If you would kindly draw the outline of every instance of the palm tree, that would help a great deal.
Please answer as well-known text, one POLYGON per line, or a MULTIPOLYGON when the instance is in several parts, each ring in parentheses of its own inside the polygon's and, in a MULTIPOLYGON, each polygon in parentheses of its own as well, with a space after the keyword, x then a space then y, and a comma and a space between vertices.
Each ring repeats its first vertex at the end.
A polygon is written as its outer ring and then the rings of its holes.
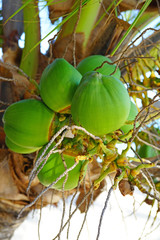
MULTIPOLYGON (((108 56, 112 61, 121 71, 121 80, 128 90, 130 96, 138 107, 139 113, 136 118, 140 124, 135 126, 128 139, 122 137, 119 141, 127 143, 128 148, 132 148, 131 143, 136 145, 136 153, 144 144, 159 152, 159 110, 160 106, 159 101, 159 73, 160 69, 159 56, 159 38, 160 34, 158 22, 153 21, 158 18, 160 9, 158 1, 154 0, 139 1, 123 0, 118 1, 102 0, 79 0, 75 1, 71 0, 64 0, 60 1, 50 0, 45 1, 23 0, 2 0, 2 9, 0 12, 0 46, 3 50, 3 61, 0 61, 0 165, 1 178, 0 191, 0 239, 11 239, 15 229, 19 226, 28 214, 34 208, 41 208, 41 194, 37 200, 35 205, 31 204, 44 188, 36 176, 31 183, 28 177, 32 170, 37 153, 22 154, 11 151, 5 144, 5 133, 2 119, 5 109, 14 102, 24 99, 32 98, 39 99, 39 92, 37 86, 39 83, 42 73, 49 63, 53 62, 57 58, 64 58, 75 67, 84 59, 91 55, 101 55, 108 56), (56 32, 54 38, 49 40, 49 48, 45 55, 40 50, 40 44, 43 40, 41 37, 41 32, 45 25, 40 26, 38 3, 49 9, 49 17, 53 25, 52 31, 48 33, 46 37, 50 35, 52 32, 56 32), (25 32, 25 43, 24 48, 20 48, 18 41, 23 32, 25 32), (22 207, 24 210, 18 219, 17 217, 22 207), (30 183, 30 189, 29 194, 25 192, 30 183)), ((121 179, 116 175, 115 181, 120 181, 119 187, 123 195, 132 194, 133 190, 132 188, 134 184, 146 195, 158 200, 157 194, 159 181, 158 177, 159 173, 158 166, 158 154, 152 155, 139 156, 135 154, 135 158, 131 161, 137 172, 133 181, 121 179), (147 161, 142 163, 144 159, 148 159, 151 168, 154 164, 154 168, 146 170, 149 166, 147 161), (150 194, 150 187, 152 187, 154 194, 150 194), (143 174, 139 171, 145 167, 143 174), (124 181, 127 181, 128 185, 124 185, 124 181), (146 180, 142 175, 145 174, 146 180)), ((49 203, 56 204, 62 197, 62 193, 54 189, 50 189, 43 195, 43 207, 49 203)), ((94 182, 100 173, 101 169, 95 159, 96 153, 93 161, 90 163, 91 181, 94 182)), ((104 178, 107 174, 101 179, 99 188, 94 193, 93 200, 99 195, 105 184, 104 178)), ((86 193, 81 185, 78 190, 81 194, 77 202, 78 205, 86 193)), ((65 197, 77 192, 76 189, 65 191, 65 197)), ((86 189, 90 192, 89 179, 88 174, 86 177, 86 189)), ((83 203, 79 207, 82 211, 86 210, 83 203)), ((114 172, 118 171, 115 167, 114 172)))

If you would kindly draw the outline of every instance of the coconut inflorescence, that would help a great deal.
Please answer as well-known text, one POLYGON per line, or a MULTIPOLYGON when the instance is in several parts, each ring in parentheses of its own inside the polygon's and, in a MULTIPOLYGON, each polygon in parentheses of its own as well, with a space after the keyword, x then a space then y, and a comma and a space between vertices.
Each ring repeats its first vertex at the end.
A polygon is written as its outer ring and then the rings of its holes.
MULTIPOLYGON (((125 125, 126 120, 133 120, 137 112, 131 113, 132 105, 126 88, 120 80, 120 71, 109 59, 104 56, 99 55, 95 55, 86 58, 78 64, 77 68, 75 68, 63 58, 57 59, 47 66, 41 77, 39 87, 41 100, 31 99, 22 100, 18 102, 11 104, 6 110, 3 117, 4 129, 6 136, 6 145, 13 151, 24 154, 33 152, 40 150, 39 155, 43 152, 44 147, 60 127, 56 124, 61 122, 63 118, 69 119, 68 123, 72 126, 76 124, 84 128, 89 132, 97 136, 102 136, 113 132, 122 127, 124 132, 128 131, 125 125)), ((69 145, 65 137, 61 144, 57 145, 56 150, 63 148, 64 152, 62 155, 59 153, 52 153, 46 161, 46 164, 42 167, 44 157, 38 167, 43 169, 38 173, 38 177, 41 183, 46 186, 50 185, 54 181, 69 168, 74 165, 76 157, 81 153, 81 149, 85 149, 85 153, 89 155, 90 149, 87 149, 86 145, 79 148, 76 156, 72 152, 72 147, 68 155, 65 150, 71 145, 76 146, 74 134, 71 133, 69 145)), ((75 168, 68 172, 68 177, 64 186, 64 190, 69 190, 75 188, 78 184, 82 166, 85 160, 78 162, 75 168)), ((58 190, 62 190, 65 176, 52 187, 58 190)))

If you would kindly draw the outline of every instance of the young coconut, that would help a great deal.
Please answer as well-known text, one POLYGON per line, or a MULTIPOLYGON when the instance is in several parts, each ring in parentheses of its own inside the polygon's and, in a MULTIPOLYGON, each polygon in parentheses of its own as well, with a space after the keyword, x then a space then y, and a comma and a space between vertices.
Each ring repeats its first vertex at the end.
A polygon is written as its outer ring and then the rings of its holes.
MULTIPOLYGON (((65 167, 62 159, 61 154, 57 153, 52 153, 48 159, 46 163, 40 171, 38 175, 38 178, 41 183, 45 186, 47 186, 51 184, 53 182, 57 180, 57 178, 65 172, 65 167)), ((78 184, 82 166, 84 161, 79 161, 79 162, 72 170, 68 172, 68 177, 66 182, 64 186, 64 190, 70 190, 75 188, 78 184)), ((75 157, 65 154, 63 154, 63 158, 67 167, 67 169, 71 167, 75 164, 75 157)), ((57 183, 52 186, 52 188, 57 190, 61 190, 63 189, 63 185, 66 176, 62 177, 57 183)), ((44 149, 43 147, 40 151, 40 153, 42 153, 44 149)), ((53 147, 53 145, 51 146, 47 152, 48 154, 49 150, 53 147)), ((40 154, 37 155, 40 156, 40 154)))
POLYGON ((22 154, 27 154, 32 153, 40 149, 41 148, 27 148, 17 145, 10 140, 9 138, 5 137, 5 142, 8 148, 14 152, 22 154))
MULTIPOLYGON (((129 115, 127 119, 127 121, 134 121, 136 117, 137 113, 138 115, 138 110, 135 104, 131 101, 131 105, 129 115)), ((120 129, 122 130, 124 134, 128 133, 132 128, 133 130, 133 123, 131 124, 127 124, 123 125, 120 129)), ((138 123, 136 123, 137 128, 138 127, 138 123)))
POLYGON ((44 102, 48 107, 56 112, 66 113, 71 104, 72 98, 79 84, 82 77, 80 73, 70 64, 64 59, 60 58, 55 60, 49 65, 46 68, 43 72, 40 81, 40 93, 41 97, 44 102))
POLYGON ((113 73, 112 77, 113 76, 119 79, 121 74, 119 67, 115 72, 116 66, 117 65, 113 65, 111 60, 108 58, 102 55, 93 55, 84 59, 78 64, 77 69, 81 74, 82 76, 86 73, 90 71, 96 71, 104 75, 111 75, 113 73), (104 62, 107 61, 101 68, 99 68, 96 70, 94 69, 101 66, 103 62, 104 62), (109 64, 110 62, 112 64, 109 64), (108 61, 109 63, 107 63, 108 61))
POLYGON ((9 146, 11 146, 11 142, 12 143, 19 146, 23 148, 33 148, 33 149, 42 147, 45 144, 49 141, 52 134, 52 124, 54 119, 55 113, 49 109, 46 105, 43 104, 43 102, 33 99, 25 99, 27 100, 22 100, 14 103, 7 108, 3 116, 4 130, 7 137, 10 141, 9 146))
POLYGON ((138 151, 139 156, 142 158, 149 158, 154 157, 160 154, 160 151, 159 151, 155 149, 150 146, 146 145, 142 145, 142 147, 141 145, 138 151))
POLYGON ((95 72, 90 72, 85 74, 79 86, 76 91, 72 101, 71 109, 72 117, 76 124, 80 125, 93 134, 99 136, 112 132, 118 129, 123 126, 129 114, 130 108, 130 99, 127 91, 121 81, 116 78, 112 76, 106 76, 94 71, 95 72))

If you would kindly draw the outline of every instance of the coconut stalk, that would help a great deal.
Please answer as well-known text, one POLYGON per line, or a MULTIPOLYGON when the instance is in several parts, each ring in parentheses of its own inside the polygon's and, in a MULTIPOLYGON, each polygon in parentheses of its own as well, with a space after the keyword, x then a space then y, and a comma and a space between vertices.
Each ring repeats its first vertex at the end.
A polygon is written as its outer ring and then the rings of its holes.
MULTIPOLYGON (((20 67, 29 77, 34 78, 37 72, 38 67, 39 51, 40 53, 39 46, 35 47, 31 52, 31 50, 40 39, 40 35, 39 18, 38 13, 37 15, 38 9, 36 1, 30 1, 24 8, 23 10, 24 20, 25 43, 24 50, 23 48, 22 56, 21 60, 20 67)), ((28 0, 23 0, 23 4, 25 4, 27 1, 28 0)))

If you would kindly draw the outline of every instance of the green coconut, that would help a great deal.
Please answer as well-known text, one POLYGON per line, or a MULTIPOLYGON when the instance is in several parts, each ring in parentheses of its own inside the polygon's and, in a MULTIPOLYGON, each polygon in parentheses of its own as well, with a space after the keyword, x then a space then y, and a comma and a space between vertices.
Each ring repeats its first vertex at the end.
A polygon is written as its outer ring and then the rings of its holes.
POLYGON ((52 130, 52 124, 55 114, 55 113, 48 108, 43 102, 33 99, 27 99, 17 102, 16 102, 9 106, 6 110, 3 116, 4 130, 6 135, 8 139, 16 145, 26 148, 39 148, 41 147, 48 142, 51 136, 52 130))
MULTIPOLYGON (((65 169, 63 161, 61 155, 58 153, 55 153, 51 154, 46 163, 41 170, 38 175, 38 178, 41 183, 45 186, 47 186, 54 182, 57 178, 65 172, 65 169)), ((84 161, 79 161, 75 168, 68 172, 68 177, 64 187, 64 190, 70 190, 75 188, 76 187, 77 187, 79 180, 81 168, 84 161)), ((65 154, 63 154, 63 157, 67 166, 67 169, 71 167, 75 164, 75 157, 65 154)), ((62 190, 63 188, 63 184, 65 180, 65 175, 64 177, 60 179, 57 183, 52 186, 52 188, 58 190, 62 190)), ((42 149, 40 152, 41 152, 44 150, 42 149)))
MULTIPOLYGON (((110 75, 115 71, 116 65, 110 64, 108 64, 113 62, 108 58, 102 55, 93 55, 84 59, 78 64, 77 69, 81 74, 82 76, 86 73, 90 71, 96 71, 104 75, 110 75), (103 62, 104 62, 107 61, 102 67, 96 70, 94 69, 101 66, 103 62), (108 62, 110 63, 107 63, 108 62)), ((120 69, 118 67, 116 71, 112 76, 113 76, 119 79, 121 75, 120 69)))
POLYGON ((17 145, 10 140, 10 139, 6 137, 5 140, 5 142, 8 148, 14 152, 22 154, 27 154, 32 153, 40 149, 41 148, 28 148, 22 147, 18 145, 17 145))
POLYGON ((138 153, 141 158, 149 158, 157 156, 160 152, 160 151, 158 151, 150 146, 146 145, 143 145, 139 148, 138 153))
POLYGON ((85 74, 79 86, 76 91, 72 101, 71 110, 72 115, 73 119, 77 125, 80 125, 93 134, 99 136, 112 132, 118 129, 123 126, 128 117, 130 109, 130 99, 127 91, 121 81, 116 78, 112 76, 105 76, 100 73, 96 72, 90 72, 90 73, 85 74))
MULTIPOLYGON (((137 113, 138 115, 138 110, 135 104, 131 101, 131 105, 129 115, 127 119, 127 121, 134 121, 136 117, 137 113)), ((133 130, 133 124, 126 124, 122 126, 121 129, 123 132, 124 133, 128 133, 132 128, 133 130)), ((138 127, 138 123, 136 123, 137 128, 138 127)))
POLYGON ((72 98, 79 84, 82 77, 80 73, 70 64, 64 59, 60 58, 55 60, 49 65, 46 68, 43 72, 40 81, 40 93, 41 97, 45 103, 48 107, 56 112, 66 112, 68 108, 69 108, 71 104, 72 98))

